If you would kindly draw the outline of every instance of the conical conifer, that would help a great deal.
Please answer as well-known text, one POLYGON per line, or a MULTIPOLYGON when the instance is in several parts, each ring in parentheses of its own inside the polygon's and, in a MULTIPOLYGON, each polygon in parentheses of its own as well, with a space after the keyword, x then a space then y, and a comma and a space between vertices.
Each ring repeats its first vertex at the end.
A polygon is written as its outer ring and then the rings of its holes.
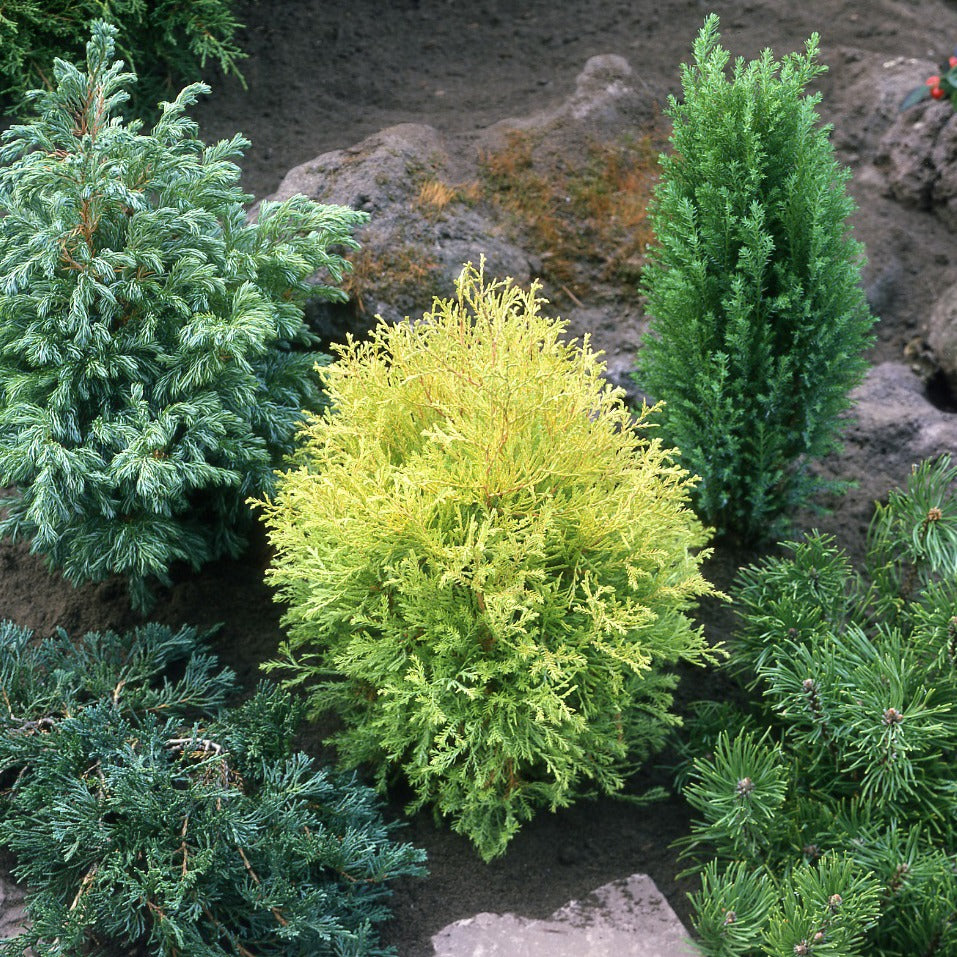
POLYGON ((303 410, 321 405, 315 338, 303 321, 305 297, 342 298, 335 285, 347 264, 338 251, 355 245, 351 232, 365 215, 343 207, 318 205, 300 196, 278 204, 264 203, 256 221, 249 223, 236 160, 248 144, 241 136, 206 147, 185 111, 207 88, 198 83, 184 89, 148 134, 116 115, 134 77, 113 60, 115 27, 95 23, 85 70, 57 60, 54 90, 35 93, 36 117, 5 132, 0 157, 0 483, 15 490, 4 497, 0 533, 24 538, 74 583, 120 574, 128 578, 135 603, 147 604, 149 580, 165 581, 175 560, 197 567, 211 558, 240 550, 248 496, 270 491, 275 467, 290 446, 303 410))

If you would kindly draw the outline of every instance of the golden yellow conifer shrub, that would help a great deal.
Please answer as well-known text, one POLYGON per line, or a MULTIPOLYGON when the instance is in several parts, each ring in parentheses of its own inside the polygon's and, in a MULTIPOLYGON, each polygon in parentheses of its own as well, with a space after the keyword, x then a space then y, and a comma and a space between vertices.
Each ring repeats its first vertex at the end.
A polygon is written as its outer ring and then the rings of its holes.
POLYGON ((630 769, 657 748, 675 717, 669 713, 676 678, 666 668, 679 660, 700 662, 709 657, 703 635, 686 614, 698 597, 713 591, 700 573, 707 533, 687 505, 693 480, 651 434, 652 409, 634 417, 602 375, 604 365, 587 343, 564 342, 565 322, 542 316, 537 284, 526 292, 508 280, 486 282, 483 272, 467 265, 450 300, 438 300, 420 321, 378 326, 370 342, 347 341, 334 365, 320 370, 330 400, 328 410, 306 420, 290 470, 278 477, 275 499, 260 503, 276 555, 267 577, 286 606, 287 639, 273 668, 292 668, 287 684, 304 688, 313 712, 335 711, 344 724, 334 739, 345 766, 373 765, 380 787, 396 772, 404 775, 415 794, 410 811, 430 804, 490 860, 537 809, 564 807, 583 793, 620 791, 630 769))

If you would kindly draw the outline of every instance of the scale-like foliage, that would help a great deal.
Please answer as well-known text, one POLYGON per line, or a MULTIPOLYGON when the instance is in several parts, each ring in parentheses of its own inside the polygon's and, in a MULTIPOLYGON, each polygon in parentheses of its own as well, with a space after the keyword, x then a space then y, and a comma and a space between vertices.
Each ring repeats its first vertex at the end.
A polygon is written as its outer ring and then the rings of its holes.
POLYGON ((262 503, 277 556, 268 578, 288 605, 286 654, 315 711, 333 709, 346 723, 336 742, 347 766, 368 762, 378 767, 380 785, 398 769, 415 791, 414 809, 429 803, 472 840, 486 859, 501 853, 519 826, 541 807, 558 808, 589 789, 612 793, 622 787, 631 760, 640 760, 662 742, 675 678, 662 669, 679 660, 700 661, 705 655, 703 638, 684 613, 709 587, 698 571, 706 534, 686 504, 691 480, 650 433, 647 409, 635 424, 590 347, 562 341, 563 323, 540 315, 541 299, 507 281, 486 283, 480 273, 467 266, 450 301, 438 300, 420 322, 378 326, 370 342, 349 342, 323 374, 333 410, 310 419, 292 468, 279 479, 275 501, 262 503))
POLYGON ((808 471, 812 460, 836 448, 841 415, 850 407, 848 393, 860 380, 866 367, 862 354, 873 322, 859 282, 863 248, 850 237, 847 220, 854 207, 844 185, 849 174, 836 164, 826 127, 819 127, 815 96, 804 95, 806 86, 823 68, 816 65, 817 37, 809 39, 805 55, 792 54, 777 64, 768 51, 747 66, 740 58, 727 76, 728 53, 718 45, 717 16, 710 16, 694 44, 695 65, 682 67, 683 101, 671 100, 672 152, 661 157, 662 175, 650 210, 656 239, 643 278, 651 331, 638 358, 638 384, 665 405, 662 424, 665 441, 681 449, 683 465, 701 478, 694 495, 699 515, 720 532, 749 542, 770 539, 787 513, 822 486, 808 471))
POLYGON ((271 490, 275 465, 289 449, 303 409, 321 405, 314 339, 303 322, 302 303, 308 295, 342 296, 334 286, 306 281, 319 270, 338 282, 346 264, 335 247, 355 246, 350 232, 365 214, 296 197, 279 204, 264 204, 256 223, 248 223, 235 159, 248 143, 239 136, 205 147, 184 111, 205 88, 198 84, 184 89, 148 135, 115 116, 130 78, 113 59, 113 28, 99 21, 88 46, 86 71, 58 60, 55 90, 37 95, 38 116, 6 132, 0 156, 0 418, 0 486, 17 486, 0 521, 0 533, 26 538, 73 582, 127 575, 135 602, 146 604, 148 579, 167 580, 170 563, 183 560, 193 566, 241 548, 246 496, 271 490))
POLYGON ((731 645, 731 663, 762 696, 751 712, 732 716, 718 704, 696 710, 688 752, 696 759, 680 773, 687 799, 702 816, 685 843, 693 856, 714 855, 701 869, 702 889, 694 898, 695 924, 708 957, 855 955, 945 957, 957 952, 957 706, 957 470, 948 457, 916 467, 905 490, 894 490, 874 514, 865 571, 857 575, 830 537, 815 534, 789 546, 789 553, 743 570, 737 589, 743 627, 731 645))
POLYGON ((74 643, 64 634, 37 642, 28 631, 5 621, 0 629, 0 843, 15 855, 14 875, 30 888, 27 904, 31 927, 0 944, 3 957, 78 957, 93 953, 146 953, 160 957, 233 957, 252 954, 280 957, 343 957, 392 953, 378 943, 375 924, 387 917, 388 882, 399 876, 422 873, 422 852, 392 840, 372 792, 349 778, 332 775, 290 747, 302 708, 287 695, 263 684, 243 705, 228 709, 222 702, 237 691, 230 671, 218 668, 194 630, 148 625, 126 635, 90 633, 74 643))

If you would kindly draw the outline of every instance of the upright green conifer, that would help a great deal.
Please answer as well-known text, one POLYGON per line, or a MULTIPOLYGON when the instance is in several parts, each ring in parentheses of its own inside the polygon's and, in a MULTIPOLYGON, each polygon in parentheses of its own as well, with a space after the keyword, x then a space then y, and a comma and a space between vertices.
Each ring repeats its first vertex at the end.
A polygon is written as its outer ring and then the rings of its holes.
POLYGON ((5 498, 0 533, 26 538, 73 582, 127 575, 135 602, 146 604, 148 579, 167 580, 170 563, 179 560, 196 567, 217 555, 239 551, 246 496, 270 490, 275 465, 288 450, 302 410, 321 405, 313 337, 303 322, 302 302, 311 293, 330 299, 343 295, 331 285, 307 282, 319 269, 337 282, 346 264, 335 248, 355 246, 350 232, 365 216, 342 207, 319 206, 301 197, 263 206, 257 222, 248 223, 235 159, 248 144, 241 136, 205 147, 184 111, 207 88, 197 83, 183 90, 148 135, 114 115, 132 78, 113 57, 115 29, 100 21, 88 46, 86 71, 57 60, 54 91, 36 93, 37 116, 5 133, 0 158, 0 348, 0 486, 16 486, 5 498))
POLYGON ((873 322, 859 284, 862 247, 850 237, 847 219, 854 207, 844 188, 849 173, 836 165, 826 127, 819 127, 815 106, 819 97, 806 95, 807 84, 824 69, 816 64, 817 35, 808 40, 805 55, 791 54, 778 64, 768 50, 752 63, 737 60, 729 77, 725 70, 730 55, 718 45, 718 17, 711 15, 694 43, 695 65, 682 67, 683 103, 672 98, 668 112, 673 121, 672 152, 661 158, 662 175, 651 210, 656 240, 643 280, 651 318, 650 334, 639 357, 638 384, 665 405, 662 433, 682 452, 682 464, 701 478, 694 497, 701 517, 720 531, 750 542, 772 537, 781 518, 823 484, 810 473, 811 461, 836 448, 841 415, 850 407, 849 394, 867 368, 862 355, 873 322))

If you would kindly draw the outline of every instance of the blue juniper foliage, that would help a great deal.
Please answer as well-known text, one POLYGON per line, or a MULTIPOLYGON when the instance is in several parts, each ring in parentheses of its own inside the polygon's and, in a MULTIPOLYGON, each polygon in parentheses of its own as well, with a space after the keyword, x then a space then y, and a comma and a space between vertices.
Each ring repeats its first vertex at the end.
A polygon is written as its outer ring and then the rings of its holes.
POLYGON ((131 952, 159 957, 358 957, 393 953, 380 943, 375 926, 388 916, 389 882, 398 876, 422 874, 423 852, 393 841, 373 793, 347 776, 333 775, 290 747, 302 709, 290 696, 265 683, 240 706, 225 705, 238 692, 231 671, 220 668, 195 631, 150 624, 124 635, 92 633, 72 642, 65 633, 38 642, 26 629, 0 622, 0 844, 15 856, 14 876, 28 887, 29 929, 0 943, 1 957, 58 957, 131 952))
POLYGON ((132 77, 113 61, 115 28, 95 23, 84 70, 58 59, 55 90, 34 92, 35 118, 4 133, 0 162, 0 486, 15 487, 5 500, 0 533, 25 538, 73 583, 126 575, 136 605, 149 604, 149 580, 167 581, 170 563, 183 560, 195 568, 213 557, 239 552, 248 514, 244 499, 271 491, 276 463, 288 452, 303 410, 321 406, 315 338, 304 324, 302 306, 307 297, 344 298, 336 285, 347 265, 339 252, 355 245, 351 232, 366 216, 343 207, 318 205, 300 196, 261 208, 257 221, 249 224, 235 161, 249 143, 239 136, 206 147, 184 110, 209 88, 197 83, 183 90, 148 134, 116 115, 132 77))

